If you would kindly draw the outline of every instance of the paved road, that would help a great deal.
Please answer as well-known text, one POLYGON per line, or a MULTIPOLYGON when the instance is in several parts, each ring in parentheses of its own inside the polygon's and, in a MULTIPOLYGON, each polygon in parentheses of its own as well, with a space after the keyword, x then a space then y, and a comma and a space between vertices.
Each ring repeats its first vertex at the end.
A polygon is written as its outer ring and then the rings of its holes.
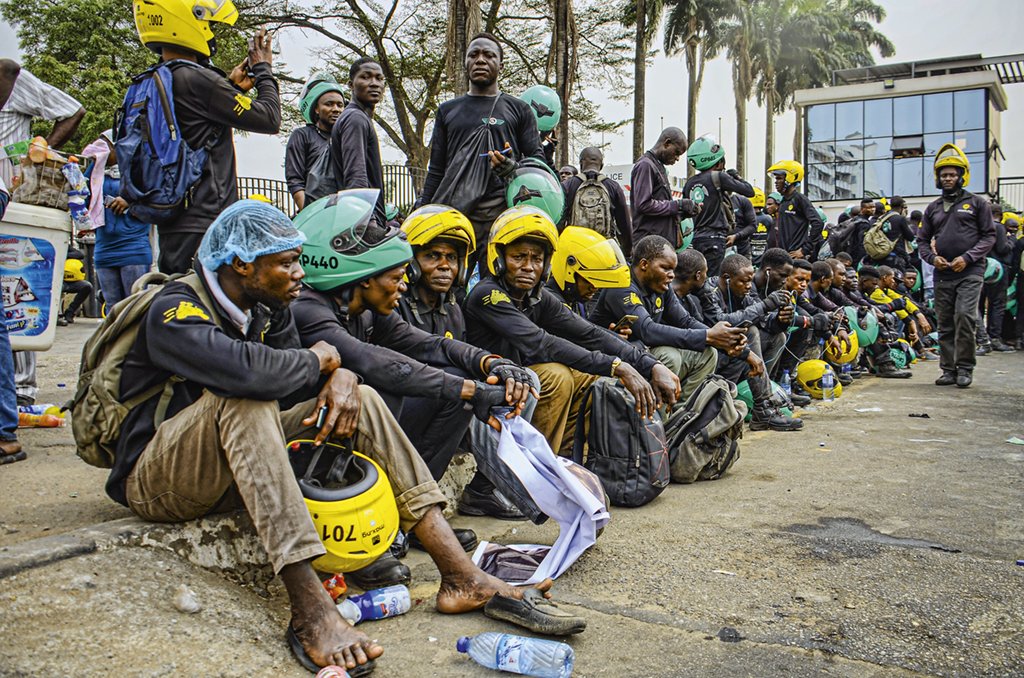
MULTIPOLYGON (((935 363, 914 366, 915 378, 905 382, 861 379, 835 403, 805 414, 806 431, 791 434, 747 433, 735 471, 719 482, 670 487, 656 502, 637 510, 618 509, 599 543, 556 583, 556 598, 591 620, 588 632, 570 641, 577 653, 577 676, 954 675, 1020 675, 1024 660, 1024 568, 1014 565, 1023 556, 1024 448, 1003 442, 1012 435, 1024 437, 1024 353, 980 358, 976 386, 968 391, 934 387, 935 363), (726 626, 744 639, 725 643, 717 637, 726 626)), ((303 675, 281 640, 288 610, 280 586, 240 586, 157 548, 117 548, 26 571, 1 581, 0 677, 64 672, 70 675, 303 675), (176 612, 170 604, 173 589, 183 581, 195 590, 205 609, 192 617, 176 612)), ((103 475, 74 459, 68 430, 27 432, 32 459, 0 469, 0 547, 126 515, 102 496, 103 475)), ((442 616, 431 609, 438 575, 424 555, 410 556, 417 604, 409 615, 365 626, 386 648, 378 676, 469 676, 485 674, 453 649, 459 635, 510 628, 477 615, 442 616)), ((63 328, 58 349, 41 357, 42 398, 53 399, 73 387, 79 343, 88 327, 63 328)), ((458 519, 499 542, 553 541, 551 526, 458 519)))

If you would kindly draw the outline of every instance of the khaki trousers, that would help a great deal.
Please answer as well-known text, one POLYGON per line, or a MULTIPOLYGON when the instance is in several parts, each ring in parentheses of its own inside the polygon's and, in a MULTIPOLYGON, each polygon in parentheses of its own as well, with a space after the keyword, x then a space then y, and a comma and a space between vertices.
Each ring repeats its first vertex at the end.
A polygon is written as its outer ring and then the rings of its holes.
POLYGON ((599 377, 579 371, 560 363, 542 363, 528 366, 537 374, 540 381, 540 397, 531 424, 545 436, 554 452, 563 456, 570 456, 581 402, 587 390, 599 377))
MULTIPOLYGON (((678 376, 681 382, 681 395, 675 407, 681 407, 706 377, 713 373, 717 364, 717 350, 709 346, 702 352, 666 346, 655 346, 650 349, 650 353, 670 370, 678 376)), ((662 412, 664 419, 671 412, 662 412)))
MULTIPOLYGON (((275 402, 218 397, 207 391, 195 402, 161 425, 126 480, 126 494, 130 510, 147 521, 178 522, 244 506, 252 518, 259 537, 276 573, 285 566, 323 555, 325 550, 315 530, 287 457, 286 444, 289 440, 314 438, 315 431, 301 422, 315 410, 315 400, 309 400, 282 413, 275 402)), ((353 446, 382 466, 396 496, 402 528, 410 531, 432 506, 445 504, 445 498, 427 468, 376 391, 367 386, 360 386, 361 407, 353 446)))

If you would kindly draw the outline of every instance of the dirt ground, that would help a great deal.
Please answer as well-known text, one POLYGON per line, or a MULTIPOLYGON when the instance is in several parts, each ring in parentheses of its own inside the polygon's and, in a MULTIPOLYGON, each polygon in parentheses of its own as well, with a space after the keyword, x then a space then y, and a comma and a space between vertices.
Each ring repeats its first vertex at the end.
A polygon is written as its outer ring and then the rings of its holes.
MULTIPOLYGON (((858 380, 837 402, 805 412, 806 429, 798 433, 746 433, 741 458, 728 476, 718 482, 669 487, 654 503, 639 509, 614 509, 612 521, 599 542, 556 582, 555 598, 590 621, 588 631, 572 639, 578 676, 950 675, 1017 676, 1024 665, 1024 568, 1015 564, 1024 557, 1024 447, 1004 442, 1014 434, 1024 439, 1024 353, 980 357, 975 386, 967 391, 935 387, 936 363, 918 364, 910 381, 858 380)), ((267 588, 239 585, 158 548, 120 547, 41 566, 0 579, 0 676, 167 676, 305 676, 283 641, 288 606, 277 581, 267 588), (203 611, 187 616, 170 605, 175 588, 184 582, 195 591, 203 611)), ((102 493, 105 475, 75 458, 69 429, 27 431, 23 437, 31 459, 0 468, 0 558, 7 546, 128 516, 102 493)), ((488 630, 516 631, 479 614, 444 616, 432 610, 438 575, 426 555, 412 554, 414 608, 409 614, 362 627, 386 647, 375 676, 469 676, 487 673, 454 650, 456 638, 488 630)), ((61 329, 56 349, 40 356, 40 402, 66 400, 74 387, 80 345, 92 327, 83 322, 61 329)), ((555 527, 460 518, 454 522, 502 543, 552 542, 555 527)))

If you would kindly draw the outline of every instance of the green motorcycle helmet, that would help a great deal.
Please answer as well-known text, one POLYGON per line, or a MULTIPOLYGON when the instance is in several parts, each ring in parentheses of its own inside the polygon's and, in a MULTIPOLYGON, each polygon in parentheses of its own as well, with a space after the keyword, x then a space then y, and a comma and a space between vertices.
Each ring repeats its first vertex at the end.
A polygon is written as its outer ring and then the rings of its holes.
POLYGON ((1017 280, 1015 280, 1008 288, 1006 293, 1007 297, 1005 311, 1011 314, 1016 315, 1018 305, 1016 296, 1017 286, 1017 280))
POLYGON ((698 171, 702 171, 707 170, 715 166, 725 156, 725 150, 715 138, 710 136, 701 136, 690 145, 687 150, 687 161, 689 165, 698 171))
POLYGON ((857 313, 857 309, 851 306, 847 306, 843 308, 849 322, 850 327, 856 333, 859 345, 863 348, 871 345, 877 340, 879 332, 878 323, 877 319, 873 313, 866 313, 862 322, 858 322, 857 313))
POLYGON ((529 105, 537 121, 538 127, 541 132, 549 132, 557 126, 560 120, 562 111, 562 104, 556 92, 552 89, 543 85, 536 85, 524 91, 520 98, 529 105))
POLYGON ((388 221, 392 221, 398 218, 399 214, 399 210, 397 206, 391 203, 385 203, 384 210, 385 208, 385 217, 388 221))
POLYGON ((1002 279, 1003 275, 1003 266, 1001 262, 991 257, 986 257, 986 265, 984 273, 984 282, 987 284, 995 283, 1002 279))
POLYGON ((294 226, 307 237, 299 260, 306 274, 303 283, 316 291, 329 292, 350 286, 407 263, 413 258, 413 251, 400 230, 383 227, 373 221, 374 210, 379 194, 378 189, 350 189, 325 196, 303 209, 295 219, 294 226))
POLYGON ((305 121, 310 124, 314 124, 314 109, 319 98, 325 94, 332 91, 339 93, 344 100, 344 92, 333 76, 323 73, 313 75, 306 83, 300 95, 299 111, 305 121))
POLYGON ((534 207, 544 212, 556 224, 560 223, 565 207, 565 199, 564 190, 556 174, 542 162, 528 157, 519 163, 515 175, 506 188, 506 201, 508 209, 527 206, 534 207))
POLYGON ((676 249, 677 254, 689 248, 693 239, 695 231, 694 218, 687 218, 680 221, 679 227, 680 235, 680 239, 682 243, 680 247, 676 249))

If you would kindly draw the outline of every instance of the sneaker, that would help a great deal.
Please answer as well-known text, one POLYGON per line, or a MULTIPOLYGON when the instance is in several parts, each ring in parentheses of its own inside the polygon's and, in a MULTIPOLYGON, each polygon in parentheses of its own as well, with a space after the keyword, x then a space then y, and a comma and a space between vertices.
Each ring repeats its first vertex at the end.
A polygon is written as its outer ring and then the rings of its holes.
POLYGON ((942 375, 934 381, 935 385, 941 386, 952 385, 957 383, 957 377, 956 373, 949 371, 943 371, 942 375))
POLYGON ((63 316, 58 316, 56 322, 57 326, 66 326, 69 324, 67 319, 63 316))
POLYGON ((841 385, 845 387, 850 385, 853 381, 853 376, 849 374, 845 374, 840 372, 836 372, 836 377, 838 381, 841 385))
POLYGON ((984 356, 990 354, 992 351, 992 344, 979 344, 976 349, 976 356, 984 356))

